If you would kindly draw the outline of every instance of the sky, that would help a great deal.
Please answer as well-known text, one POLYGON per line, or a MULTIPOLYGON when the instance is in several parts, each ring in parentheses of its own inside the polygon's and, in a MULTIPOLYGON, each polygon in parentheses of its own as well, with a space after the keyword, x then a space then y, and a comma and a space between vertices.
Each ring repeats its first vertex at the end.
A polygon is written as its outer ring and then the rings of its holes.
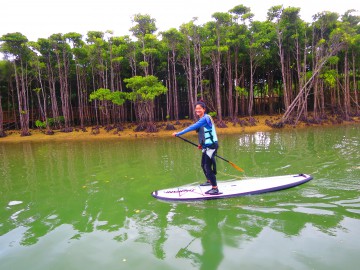
MULTIPOLYGON (((251 12, 255 15, 254 20, 265 21, 268 9, 273 6, 280 5, 286 7, 300 7, 300 17, 307 22, 312 22, 312 16, 318 12, 327 11, 337 12, 341 15, 350 8, 360 11, 360 0, 342 0, 338 1, 324 0, 222 0, 127 0, 1 0, 0 36, 8 33, 19 32, 26 36, 30 41, 35 41, 39 38, 48 38, 51 34, 60 33, 76 32, 85 35, 89 31, 103 31, 112 30, 115 36, 131 35, 130 29, 133 25, 132 20, 133 14, 148 14, 155 20, 158 31, 165 31, 171 28, 179 28, 181 24, 191 21, 194 17, 198 17, 198 25, 212 20, 211 15, 215 12, 227 12, 234 7, 241 4, 251 8, 251 12)), ((359 11, 355 14, 360 15, 359 11)))

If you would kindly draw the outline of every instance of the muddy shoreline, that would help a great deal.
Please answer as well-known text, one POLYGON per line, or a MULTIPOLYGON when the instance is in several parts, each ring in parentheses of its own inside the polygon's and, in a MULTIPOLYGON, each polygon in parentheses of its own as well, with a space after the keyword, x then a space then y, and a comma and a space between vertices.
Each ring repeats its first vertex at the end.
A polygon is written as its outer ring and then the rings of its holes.
MULTIPOLYGON (((72 132, 62 132, 59 130, 54 130, 54 135, 46 135, 43 131, 36 129, 30 130, 31 136, 20 136, 20 131, 16 130, 6 131, 7 136, 0 139, 0 143, 4 142, 51 141, 84 141, 88 140, 123 139, 151 138, 166 137, 170 137, 174 130, 166 130, 165 128, 167 124, 173 125, 178 132, 193 122, 190 120, 181 120, 179 125, 173 121, 156 123, 158 127, 158 132, 146 133, 148 132, 135 132, 136 124, 124 124, 124 128, 121 132, 114 129, 108 131, 101 126, 94 135, 93 127, 87 127, 85 132, 78 128, 74 128, 72 132)), ((227 134, 235 134, 272 131, 270 130, 277 130, 269 126, 266 122, 279 120, 280 116, 255 116, 255 125, 245 124, 249 122, 247 117, 240 118, 245 125, 236 124, 235 126, 232 122, 225 122, 227 126, 226 128, 217 128, 218 135, 227 134)), ((311 124, 300 122, 295 126, 288 125, 282 128, 283 130, 290 129, 300 129, 310 127, 339 126, 343 125, 360 124, 360 118, 356 117, 351 121, 344 121, 341 123, 334 123, 330 121, 324 122, 320 124, 311 124)))

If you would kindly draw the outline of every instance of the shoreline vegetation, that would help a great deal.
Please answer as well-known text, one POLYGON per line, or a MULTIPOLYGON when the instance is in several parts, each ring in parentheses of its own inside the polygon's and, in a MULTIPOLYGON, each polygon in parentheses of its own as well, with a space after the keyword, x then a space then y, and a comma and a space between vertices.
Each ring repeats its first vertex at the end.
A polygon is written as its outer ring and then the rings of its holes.
MULTIPOLYGON (((245 130, 280 128, 290 126, 336 124, 349 122, 360 115, 359 75, 360 51, 360 18, 350 9, 342 15, 334 12, 319 12, 310 24, 301 19, 299 8, 292 7, 274 6, 269 9, 267 19, 263 21, 252 20, 254 15, 249 8, 243 5, 238 5, 226 12, 214 12, 210 21, 198 25, 196 18, 175 28, 159 32, 154 18, 147 14, 134 14, 130 31, 131 35, 115 36, 112 31, 88 31, 86 35, 74 32, 53 34, 49 37, 31 41, 20 32, 8 33, 0 36, 0 50, 4 55, 4 60, 0 62, 0 138, 6 128, 21 129, 21 140, 34 140, 38 132, 32 129, 36 127, 52 136, 41 139, 65 138, 136 137, 154 137, 183 128, 188 122, 177 122, 181 118, 194 116, 195 103, 199 100, 205 101, 208 114, 217 118, 216 125, 221 133, 241 132, 245 130), (268 115, 263 121, 255 122, 253 115, 268 115), (282 114, 278 120, 271 120, 273 114, 282 114), (238 116, 249 116, 245 118, 239 120, 238 116), (159 122, 170 119, 174 122, 159 122)), ((10 138, 0 140, 11 140, 13 132, 9 132, 10 138)))
MULTIPOLYGON (((174 130, 180 131, 187 126, 193 123, 193 120, 187 120, 156 122, 157 132, 139 132, 135 131, 136 123, 125 123, 121 131, 114 127, 110 128, 102 127, 88 127, 83 130, 75 127, 72 132, 63 132, 55 129, 52 135, 45 134, 45 130, 34 129, 30 130, 31 136, 21 136, 21 130, 12 130, 6 131, 6 136, 0 139, 0 143, 34 142, 57 141, 81 141, 96 140, 119 139, 155 138, 171 137, 174 130), (168 130, 169 126, 174 128, 168 130)), ((217 127, 217 132, 220 136, 223 134, 235 134, 261 132, 267 132, 273 130, 279 130, 279 128, 272 127, 271 123, 278 121, 282 115, 267 116, 269 115, 262 115, 258 116, 254 116, 250 119, 249 117, 239 117, 237 125, 229 121, 224 121, 227 127, 221 128, 217 127)), ((317 127, 336 126, 356 124, 360 124, 360 117, 353 117, 351 121, 347 121, 331 118, 320 123, 311 123, 299 122, 295 125, 287 125, 281 128, 282 130, 295 129, 300 129, 310 127, 317 127)))

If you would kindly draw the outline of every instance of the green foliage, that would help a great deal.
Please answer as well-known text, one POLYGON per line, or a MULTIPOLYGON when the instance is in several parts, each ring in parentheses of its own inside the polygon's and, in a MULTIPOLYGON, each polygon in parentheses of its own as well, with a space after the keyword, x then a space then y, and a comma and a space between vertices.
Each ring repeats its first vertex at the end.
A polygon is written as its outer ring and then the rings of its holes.
POLYGON ((135 14, 133 20, 137 24, 129 30, 133 33, 133 35, 136 37, 141 39, 142 38, 147 34, 151 34, 155 32, 157 29, 155 23, 156 20, 150 17, 150 15, 146 14, 145 15, 141 14, 135 14))
POLYGON ((65 123, 65 119, 64 116, 60 116, 56 118, 49 118, 47 119, 48 123, 48 124, 50 127, 54 127, 56 123, 64 124, 65 123))
POLYGON ((145 61, 142 61, 138 64, 143 68, 150 66, 149 65, 149 63, 145 61))
POLYGON ((236 93, 237 91, 239 95, 246 95, 247 91, 245 90, 247 89, 239 86, 236 86, 235 89, 236 93))
POLYGON ((324 81, 326 85, 331 86, 329 87, 334 87, 336 84, 337 79, 338 75, 336 70, 330 69, 332 70, 327 70, 319 76, 324 80, 324 81))
POLYGON ((48 118, 47 121, 48 121, 48 125, 51 127, 55 127, 54 126, 56 122, 54 118, 48 118))
POLYGON ((325 44, 326 44, 326 40, 324 39, 320 39, 317 44, 317 46, 321 46, 325 44))
POLYGON ((214 118, 215 117, 217 116, 217 113, 215 112, 209 112, 208 115, 214 118))
POLYGON ((64 116, 60 116, 54 119, 56 120, 56 121, 63 124, 65 123, 65 117, 64 116))
POLYGON ((11 72, 11 66, 10 62, 4 60, 0 60, 0 82, 5 82, 6 78, 8 78, 10 76, 11 72))
POLYGON ((307 71, 306 74, 306 80, 308 80, 312 77, 313 73, 312 71, 307 71))
POLYGON ((329 57, 328 62, 329 64, 334 65, 338 63, 339 61, 340 60, 338 56, 331 56, 333 57, 329 57))
MULTIPOLYGON (((349 10, 340 18, 338 13, 322 12, 313 17, 313 23, 307 23, 299 17, 300 8, 276 6, 269 9, 267 20, 263 22, 252 20, 253 16, 249 8, 243 5, 237 5, 227 13, 219 12, 212 14, 213 20, 199 25, 195 19, 180 26, 161 33, 162 41, 156 34, 156 20, 147 15, 138 14, 134 15, 131 31, 135 39, 131 39, 129 35, 118 37, 111 36, 111 31, 89 31, 85 37, 78 33, 54 34, 47 38, 40 38, 36 42, 30 41, 20 33, 10 33, 0 36, 0 51, 4 54, 6 61, 0 62, 0 93, 8 110, 15 108, 16 114, 29 114, 28 109, 40 106, 33 100, 36 93, 41 93, 39 86, 43 87, 44 95, 38 96, 40 103, 45 102, 48 112, 54 105, 61 107, 60 103, 50 104, 55 101, 68 102, 73 106, 70 110, 76 112, 76 107, 89 106, 88 102, 82 100, 84 94, 89 101, 99 100, 97 107, 107 109, 110 103, 121 105, 128 99, 137 102, 136 106, 129 106, 126 110, 141 110, 145 107, 141 103, 149 103, 144 113, 158 118, 157 107, 166 108, 166 101, 175 101, 174 95, 178 95, 178 100, 182 106, 193 94, 197 94, 197 98, 211 99, 222 106, 222 112, 228 113, 234 109, 226 106, 234 106, 233 102, 227 104, 228 97, 235 100, 234 93, 239 94, 242 102, 250 102, 245 97, 249 90, 252 97, 263 97, 267 94, 281 96, 289 92, 289 99, 293 99, 298 92, 299 80, 305 84, 313 75, 319 74, 327 89, 337 83, 344 86, 344 79, 350 78, 350 92, 358 89, 359 73, 358 66, 360 43, 359 27, 360 17, 352 15, 353 10, 349 10), (90 94, 87 89, 96 89, 103 85, 125 88, 121 80, 135 75, 155 74, 159 77, 135 77, 124 80, 128 93, 101 88, 90 94), (151 103, 158 96, 166 92, 165 81, 171 90, 167 99, 160 99, 158 104, 151 103), (213 75, 220 75, 220 98, 215 100, 217 92, 217 80, 213 75), (22 96, 28 102, 27 106, 16 108, 22 96), (236 86, 234 91, 228 86, 232 84, 235 78, 244 88, 236 86), (71 89, 69 100, 59 94, 71 89), (320 71, 315 69, 322 60, 326 60, 320 71), (20 90, 20 96, 12 92, 16 86, 20 90), (345 64, 345 55, 350 64, 348 69, 345 64), (292 78, 283 88, 285 78, 292 78), (55 90, 56 98, 50 94, 50 90, 55 90)), ((345 96, 341 93, 335 98, 339 105, 345 96)), ((86 123, 94 120, 85 113, 86 123)), ((61 118, 48 120, 58 123, 61 118)), ((67 120, 72 120, 65 111, 67 120)), ((352 105, 357 106, 352 99, 352 105)))
POLYGON ((223 53, 228 51, 229 49, 229 47, 227 46, 221 46, 219 47, 218 48, 218 52, 222 52, 223 53))
POLYGON ((124 57, 120 56, 118 57, 116 57, 112 59, 112 62, 115 63, 121 63, 123 61, 124 57))
MULTIPOLYGON (((47 120, 49 127, 54 127, 56 123, 64 124, 65 120, 66 119, 62 116, 57 117, 59 118, 48 118, 47 120)), ((35 122, 35 126, 38 128, 42 129, 46 128, 46 121, 36 120, 35 122)))
POLYGON ((141 100, 145 101, 149 100, 153 100, 158 96, 167 92, 168 89, 160 82, 159 82, 157 77, 151 75, 149 76, 135 76, 131 78, 125 79, 124 78, 124 83, 125 81, 127 87, 133 90, 133 92, 129 94, 129 99, 133 101, 141 100))
POLYGON ((251 9, 250 8, 245 6, 241 4, 236 6, 230 10, 228 11, 230 12, 240 16, 241 15, 247 14, 250 13, 251 9))
POLYGON ((123 105, 127 98, 128 94, 124 92, 119 91, 115 91, 113 92, 112 93, 111 101, 114 105, 115 104, 120 106, 123 105))
POLYGON ((15 56, 22 55, 27 51, 28 51, 28 47, 24 46, 28 40, 25 36, 18 32, 14 33, 9 33, 4 35, 0 37, 0 41, 3 42, 0 47, 0 51, 6 54, 10 54, 15 56))
POLYGON ((152 55, 157 53, 158 52, 157 49, 151 48, 147 48, 142 51, 144 55, 152 55))
POLYGON ((105 101, 109 101, 117 105, 121 105, 125 102, 127 97, 127 93, 122 92, 118 91, 114 91, 112 92, 111 90, 103 88, 100 88, 90 94, 90 101, 96 100, 105 101))
POLYGON ((175 50, 180 44, 183 40, 184 37, 183 36, 177 29, 173 28, 172 28, 165 32, 161 32, 163 39, 168 47, 173 50, 175 50))
POLYGON ((37 93, 38 95, 41 90, 41 88, 36 88, 32 90, 37 93))
POLYGON ((103 101, 106 100, 111 100, 111 91, 108 89, 101 88, 99 89, 90 94, 90 101, 97 100, 103 101))
POLYGON ((209 86, 210 84, 210 80, 204 79, 203 78, 202 83, 204 86, 209 86))
POLYGON ((40 129, 45 128, 46 128, 46 122, 44 121, 36 120, 35 125, 37 128, 42 128, 40 129))

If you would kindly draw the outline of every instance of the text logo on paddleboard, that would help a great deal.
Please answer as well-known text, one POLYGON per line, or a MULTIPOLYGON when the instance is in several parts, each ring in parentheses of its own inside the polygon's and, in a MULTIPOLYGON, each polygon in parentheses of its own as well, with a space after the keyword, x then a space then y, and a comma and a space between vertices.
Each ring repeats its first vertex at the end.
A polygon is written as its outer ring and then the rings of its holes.
POLYGON ((183 189, 171 190, 165 191, 165 193, 172 194, 179 193, 179 196, 181 196, 181 194, 186 193, 193 192, 196 190, 193 188, 191 189, 183 189))

